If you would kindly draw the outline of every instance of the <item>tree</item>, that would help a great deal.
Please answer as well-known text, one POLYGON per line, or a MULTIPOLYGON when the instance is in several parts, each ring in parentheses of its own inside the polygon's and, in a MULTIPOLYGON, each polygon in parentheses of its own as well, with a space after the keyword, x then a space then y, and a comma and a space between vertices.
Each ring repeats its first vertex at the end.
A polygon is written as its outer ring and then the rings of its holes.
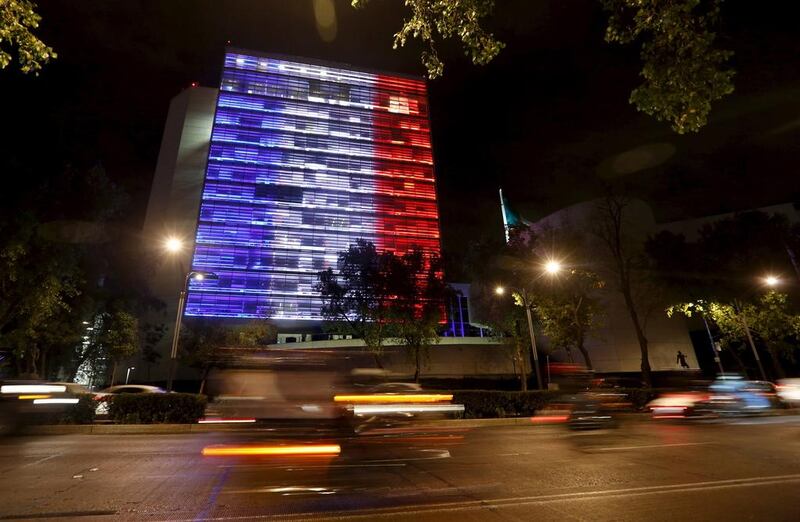
POLYGON ((146 366, 147 382, 151 380, 150 374, 152 366, 157 363, 162 356, 157 349, 158 344, 164 336, 167 329, 166 325, 162 323, 157 325, 148 323, 143 327, 142 346, 142 359, 146 366))
MULTIPOLYGON (((715 46, 716 35, 712 30, 719 17, 721 0, 676 0, 667 2, 656 0, 600 0, 603 9, 610 14, 604 39, 608 42, 628 45, 639 44, 644 82, 631 93, 630 101, 637 109, 661 121, 667 121, 676 133, 696 132, 706 124, 712 103, 733 91, 733 70, 724 66, 733 53, 715 46)), ((486 65, 498 55, 505 46, 482 26, 484 19, 490 16, 494 7, 494 0, 403 0, 412 13, 394 36, 394 48, 403 47, 409 38, 419 39, 427 48, 420 57, 431 79, 441 76, 445 67, 436 50, 442 39, 459 38, 465 53, 475 64, 486 65)), ((350 0, 355 8, 364 8, 370 0, 350 0)))
POLYGON ((25 73, 33 72, 37 74, 44 64, 57 57, 52 48, 48 46, 33 34, 32 30, 37 28, 42 17, 36 13, 36 4, 29 0, 0 0, 0 69, 6 68, 12 61, 11 49, 16 47, 21 71, 25 73))
POLYGON ((502 343, 511 356, 515 371, 520 380, 520 387, 521 391, 527 391, 527 359, 526 354, 529 350, 530 343, 526 323, 525 311, 512 300, 499 298, 495 291, 497 281, 490 278, 474 279, 470 289, 470 303, 472 319, 487 325, 491 330, 495 338, 502 343))
POLYGON ((629 101, 639 110, 661 121, 668 121, 676 133, 696 132, 705 125, 713 102, 733 92, 733 70, 724 66, 734 53, 714 47, 716 36, 710 29, 718 20, 721 0, 675 0, 666 2, 657 0, 602 0, 603 6, 610 14, 605 37, 608 42, 623 44, 641 41, 640 57, 644 66, 640 74, 644 79, 643 84, 633 90, 629 101))
POLYGON ((389 280, 395 293, 389 309, 389 329, 398 337, 415 364, 414 381, 419 382, 422 359, 427 356, 428 350, 439 341, 439 327, 444 318, 444 301, 451 293, 442 278, 441 260, 436 256, 427 256, 421 251, 415 249, 390 263, 394 272, 390 275, 389 280))
POLYGON ((758 211, 748 211, 713 221, 699 228, 696 241, 688 241, 683 235, 662 231, 648 239, 645 247, 654 269, 654 273, 671 291, 671 302, 691 302, 699 299, 721 302, 731 302, 751 293, 754 288, 763 284, 763 276, 778 275, 788 279, 796 269, 795 262, 800 242, 800 227, 791 225, 787 217, 781 214, 770 214, 758 211))
POLYGON ((393 254, 388 252, 378 252, 374 244, 360 238, 355 244, 339 254, 336 273, 330 268, 317 274, 318 281, 314 289, 320 293, 323 302, 321 313, 331 329, 363 339, 368 349, 374 352, 380 352, 389 332, 387 327, 391 302, 399 284, 394 277, 400 274, 396 267, 397 261, 393 254))
POLYGON ((648 260, 643 249, 643 243, 631 233, 633 226, 629 200, 624 197, 609 193, 597 207, 597 214, 595 234, 604 247, 608 261, 605 267, 609 281, 622 297, 634 328, 641 353, 641 369, 643 382, 649 387, 652 383, 646 332, 647 318, 654 309, 658 293, 653 279, 648 272, 648 260))
POLYGON ((182 326, 180 336, 180 342, 182 357, 187 364, 201 370, 201 381, 199 393, 203 393, 208 375, 211 369, 220 362, 226 348, 244 348, 265 347, 276 340, 276 328, 265 321, 252 321, 242 325, 230 325, 207 319, 198 318, 185 321, 182 326))
POLYGON ((17 214, 0 223, 0 346, 11 348, 17 361, 18 372, 37 376, 39 372, 37 365, 42 352, 39 343, 45 335, 48 324, 53 324, 59 313, 70 311, 70 300, 78 295, 82 277, 75 249, 48 241, 39 234, 39 221, 33 213, 17 214))
POLYGON ((604 283, 597 274, 585 269, 567 269, 565 274, 552 283, 544 292, 537 293, 534 309, 540 321, 544 333, 554 348, 564 348, 572 363, 572 349, 577 348, 583 356, 587 368, 593 368, 590 356, 585 344, 588 335, 596 328, 599 316, 603 311, 596 292, 604 287, 604 283))
POLYGON ((139 349, 139 332, 138 319, 126 310, 116 310, 110 314, 104 324, 104 330, 100 337, 100 341, 112 362, 111 387, 115 384, 116 375, 119 362, 129 358, 136 354, 139 349))
MULTIPOLYGON (((466 54, 477 65, 484 65, 490 62, 500 51, 505 46, 481 26, 481 20, 493 12, 494 0, 404 0, 405 5, 411 10, 411 17, 404 20, 402 28, 394 35, 393 48, 404 47, 409 37, 419 39, 428 49, 422 53, 421 58, 430 78, 435 78, 443 75, 444 65, 439 56, 436 45, 440 39, 459 38, 466 54)), ((350 0, 354 8, 364 8, 370 0, 350 0)))
POLYGON ((739 349, 749 342, 748 331, 759 340, 770 356, 775 379, 784 376, 781 359, 793 360, 797 342, 800 338, 800 315, 794 314, 789 310, 788 295, 774 291, 770 291, 751 303, 736 302, 730 303, 716 301, 706 302, 690 302, 673 305, 667 309, 668 317, 678 313, 691 317, 695 313, 704 313, 713 320, 719 331, 721 346, 732 351, 739 349))

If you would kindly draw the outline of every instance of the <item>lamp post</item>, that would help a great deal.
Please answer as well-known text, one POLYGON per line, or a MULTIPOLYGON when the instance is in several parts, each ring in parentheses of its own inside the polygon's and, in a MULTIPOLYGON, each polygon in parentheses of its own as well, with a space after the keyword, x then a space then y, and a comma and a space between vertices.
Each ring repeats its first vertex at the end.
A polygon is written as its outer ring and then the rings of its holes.
MULTIPOLYGON (((192 279, 199 281, 206 279, 217 279, 218 277, 216 273, 199 270, 191 270, 185 274, 179 297, 170 355, 170 366, 167 387, 167 391, 172 391, 173 387, 173 382, 177 364, 177 360, 178 346, 181 326, 189 284, 192 279)), ((183 248, 183 242, 180 238, 174 237, 170 237, 165 240, 164 245, 165 250, 170 253, 175 254, 179 253, 183 248)))
POLYGON ((199 281, 206 279, 217 279, 218 277, 215 273, 203 271, 189 271, 186 275, 179 296, 175 325, 170 356, 170 369, 167 387, 167 391, 172 391, 174 377, 176 369, 179 337, 188 289, 189 283, 192 279, 199 281))
POLYGON ((131 370, 135 370, 135 367, 132 366, 127 368, 125 383, 127 385, 129 381, 129 377, 131 372, 131 370))
MULTIPOLYGON (((538 354, 532 319, 530 297, 526 289, 512 289, 519 295, 526 312, 532 355, 532 365, 535 370, 537 389, 542 389, 542 381, 538 358, 538 354)), ((547 274, 554 275, 561 271, 561 265, 558 261, 550 260, 544 266, 544 270, 547 274)), ((499 286, 495 288, 496 295, 503 295, 505 292, 505 287, 499 286)))

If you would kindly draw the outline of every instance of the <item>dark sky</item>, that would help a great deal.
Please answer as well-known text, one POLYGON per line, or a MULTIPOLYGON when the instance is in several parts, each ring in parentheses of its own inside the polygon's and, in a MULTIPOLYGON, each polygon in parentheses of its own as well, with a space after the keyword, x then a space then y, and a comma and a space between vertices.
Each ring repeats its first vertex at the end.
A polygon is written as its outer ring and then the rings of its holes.
MULTIPOLYGON (((445 77, 429 84, 445 249, 457 253, 470 238, 501 231, 496 189, 502 185, 526 216, 534 219, 568 204, 598 195, 604 180, 613 179, 652 203, 663 220, 800 200, 800 32, 789 2, 777 0, 723 2, 722 44, 735 51, 736 93, 715 105, 709 125, 698 135, 681 136, 637 111, 626 100, 638 81, 638 50, 605 44, 603 36, 605 18, 597 0, 500 1, 488 25, 508 47, 487 67, 472 66, 455 45, 444 45, 445 77)), ((311 0, 50 0, 42 2, 40 36, 60 54, 37 78, 8 69, 0 73, 0 90, 4 101, 0 166, 5 180, 20 184, 59 173, 64 162, 87 166, 100 160, 112 178, 123 184, 133 197, 128 219, 134 227, 141 222, 170 98, 195 80, 206 86, 217 86, 223 50, 227 40, 238 47, 338 61, 382 70, 422 74, 417 44, 393 52, 391 35, 399 28, 404 11, 400 0, 376 0, 364 11, 354 11, 345 0, 336 1, 337 35, 327 43, 317 33, 311 0)))

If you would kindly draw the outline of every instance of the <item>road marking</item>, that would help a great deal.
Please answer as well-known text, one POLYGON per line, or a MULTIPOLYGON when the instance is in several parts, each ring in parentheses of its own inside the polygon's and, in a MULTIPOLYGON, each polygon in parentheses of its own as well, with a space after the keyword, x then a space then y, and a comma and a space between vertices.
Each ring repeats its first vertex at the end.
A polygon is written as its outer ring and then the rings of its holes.
POLYGON ((20 468, 25 468, 36 465, 54 458, 61 456, 60 452, 59 454, 54 454, 37 460, 33 462, 22 465, 20 468))
POLYGON ((467 500, 425 505, 417 507, 402 506, 380 509, 333 513, 272 514, 255 516, 242 516, 186 519, 193 520, 219 521, 269 519, 296 520, 331 520, 372 519, 406 515, 493 509, 559 502, 605 498, 621 498, 648 495, 687 493, 709 490, 765 486, 800 482, 800 473, 790 475, 750 477, 746 478, 627 488, 520 497, 471 501, 467 500))
POLYGON ((675 447, 692 446, 712 444, 715 442, 701 442, 679 443, 666 444, 648 445, 626 446, 596 447, 589 447, 583 449, 586 451, 617 451, 658 448, 665 447, 675 447))

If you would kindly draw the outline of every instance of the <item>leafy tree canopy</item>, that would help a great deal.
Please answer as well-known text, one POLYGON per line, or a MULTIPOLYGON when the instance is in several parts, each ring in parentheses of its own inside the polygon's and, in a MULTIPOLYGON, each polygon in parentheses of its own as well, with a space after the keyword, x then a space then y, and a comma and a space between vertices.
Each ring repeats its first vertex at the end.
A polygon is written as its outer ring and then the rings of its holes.
POLYGON ((36 36, 32 31, 38 27, 41 17, 36 12, 36 4, 29 0, 0 0, 0 70, 5 68, 12 62, 12 50, 16 47, 20 69, 24 73, 32 72, 37 74, 44 64, 57 57, 56 53, 36 36))
MULTIPOLYGON (((705 125, 713 102, 733 92, 733 70, 725 65, 733 53, 716 47, 716 35, 712 30, 719 17, 721 0, 599 0, 609 16, 605 37, 606 42, 640 46, 643 83, 631 92, 630 101, 640 111, 670 124, 676 133, 696 132, 705 125)), ((474 64, 484 65, 492 61, 506 45, 484 28, 484 20, 492 14, 494 0, 403 0, 410 13, 394 37, 394 48, 404 46, 409 38, 419 39, 427 48, 420 57, 431 79, 443 75, 444 64, 436 48, 444 40, 456 37, 474 64)), ((354 7, 363 9, 371 0, 350 0, 354 7)))

